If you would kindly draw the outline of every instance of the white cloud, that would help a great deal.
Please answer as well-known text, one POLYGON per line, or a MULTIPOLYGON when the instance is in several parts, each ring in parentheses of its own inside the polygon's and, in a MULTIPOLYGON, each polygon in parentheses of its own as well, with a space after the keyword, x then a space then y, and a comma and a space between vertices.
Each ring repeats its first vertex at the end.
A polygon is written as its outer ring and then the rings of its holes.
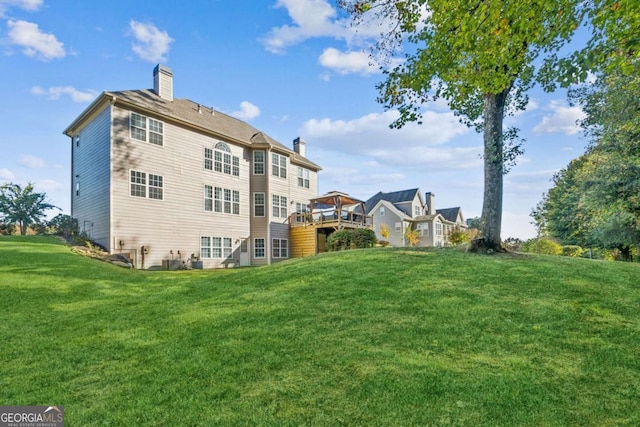
POLYGON ((47 96, 50 100, 58 100, 63 95, 69 95, 72 100, 79 103, 84 102, 88 102, 92 100, 96 97, 96 93, 92 91, 83 92, 76 89, 70 86, 56 87, 51 87, 46 90, 39 86, 35 86, 31 88, 31 93, 37 95, 47 96))
POLYGON ((43 168, 47 167, 47 163, 45 159, 30 155, 24 155, 20 157, 19 163, 24 166, 31 169, 36 169, 43 168))
POLYGON ((326 48, 319 58, 320 65, 333 70, 340 74, 345 74, 358 73, 366 75, 367 74, 377 74, 381 72, 378 65, 374 64, 367 53, 354 51, 342 52, 334 48, 326 48))
POLYGON ((230 113, 230 115, 239 119, 244 120, 250 120, 259 116, 261 112, 259 108, 251 103, 247 101, 243 101, 240 105, 240 110, 230 113))
POLYGON ((24 10, 31 11, 35 11, 39 9, 43 4, 43 0, 0 0, 0 17, 4 17, 6 10, 12 7, 17 7, 24 10))
POLYGON ((63 43, 59 42, 56 37, 52 34, 45 33, 40 30, 37 24, 19 20, 17 21, 9 20, 7 24, 9 28, 8 34, 11 44, 17 45, 23 47, 23 52, 28 56, 47 61, 56 58, 63 58, 66 54, 63 43))
POLYGON ((346 37, 348 31, 346 23, 335 19, 338 12, 325 0, 278 0, 275 7, 287 9, 289 15, 294 25, 286 25, 272 28, 267 37, 261 40, 267 50, 273 53, 283 53, 286 48, 313 37, 329 37, 342 38, 346 37))
POLYGON ((162 31, 152 24, 146 24, 131 20, 129 24, 136 42, 132 44, 133 51, 142 59, 154 63, 166 61, 166 54, 169 52, 171 43, 175 40, 170 37, 166 31, 162 31))
POLYGON ((423 124, 410 123, 399 129, 390 129, 389 124, 399 117, 398 111, 388 111, 383 113, 373 113, 351 120, 312 119, 304 123, 299 134, 311 141, 322 151, 338 152, 343 155, 366 156, 367 160, 383 165, 405 167, 428 167, 432 169, 479 167, 482 163, 479 155, 482 151, 480 146, 466 147, 447 147, 443 145, 456 137, 468 133, 468 128, 460 123, 451 112, 441 113, 430 111, 423 112, 423 124))
POLYGON ((548 107, 551 113, 543 117, 541 122, 533 128, 534 134, 539 135, 545 133, 563 133, 566 135, 574 135, 581 131, 581 129, 577 122, 585 118, 585 114, 579 106, 570 107, 561 101, 551 101, 548 107))
POLYGON ((0 168, 0 179, 1 181, 5 181, 7 182, 12 181, 15 179, 15 175, 8 169, 4 168, 0 168))
POLYGON ((389 125, 400 116, 397 110, 390 110, 383 113, 373 113, 351 120, 311 119, 304 123, 300 133, 312 139, 321 139, 325 141, 325 147, 339 151, 345 151, 357 154, 363 154, 379 148, 392 148, 431 145, 443 144, 456 136, 466 133, 469 129, 460 123, 452 112, 440 113, 429 111, 423 112, 422 126, 416 123, 409 123, 400 129, 390 129, 389 125))

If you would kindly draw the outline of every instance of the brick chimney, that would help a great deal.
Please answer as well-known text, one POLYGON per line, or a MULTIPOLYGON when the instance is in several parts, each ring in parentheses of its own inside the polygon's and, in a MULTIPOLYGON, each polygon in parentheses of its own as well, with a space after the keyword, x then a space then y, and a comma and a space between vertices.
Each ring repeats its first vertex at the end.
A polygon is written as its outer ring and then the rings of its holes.
POLYGON ((435 194, 434 194, 430 192, 426 192, 425 194, 426 212, 427 215, 433 215, 436 213, 435 204, 435 194))
POLYGON ((303 157, 306 157, 306 143, 299 137, 297 137, 297 138, 293 140, 293 147, 294 151, 303 157))
POLYGON ((162 98, 169 101, 173 101, 173 73, 170 67, 159 64, 154 68, 153 74, 154 78, 154 92, 162 98))

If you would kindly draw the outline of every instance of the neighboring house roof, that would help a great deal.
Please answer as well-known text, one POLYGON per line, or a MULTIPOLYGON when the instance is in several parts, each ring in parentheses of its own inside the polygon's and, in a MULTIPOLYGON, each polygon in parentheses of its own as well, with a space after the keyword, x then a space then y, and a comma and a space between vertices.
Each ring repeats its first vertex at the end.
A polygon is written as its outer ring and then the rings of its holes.
POLYGON ((448 221, 456 223, 461 209, 460 207, 452 207, 454 208, 438 209, 435 211, 440 214, 448 221))
POLYGON ((172 120, 219 137, 223 137, 237 143, 255 148, 268 148, 287 153, 291 156, 294 163, 301 164, 316 170, 321 170, 320 166, 314 163, 245 122, 187 99, 181 99, 175 98, 171 101, 162 98, 149 88, 140 90, 112 91, 103 92, 63 133, 71 136, 95 111, 99 111, 108 102, 126 107, 131 106, 158 115, 166 120, 172 120))
MULTIPOLYGON (((374 207, 377 205, 380 200, 384 200, 394 204, 413 201, 416 195, 419 194, 419 188, 412 189, 399 191, 387 193, 379 192, 373 196, 365 202, 367 213, 368 214, 373 211, 374 207)), ((400 209, 407 215, 411 216, 411 212, 407 212, 401 207, 396 206, 396 208, 400 209)))
POLYGON ((399 219, 406 221, 411 221, 412 219, 407 213, 400 209, 395 205, 383 199, 377 201, 375 206, 367 209, 369 214, 376 211, 381 207, 384 206, 396 215, 399 219))

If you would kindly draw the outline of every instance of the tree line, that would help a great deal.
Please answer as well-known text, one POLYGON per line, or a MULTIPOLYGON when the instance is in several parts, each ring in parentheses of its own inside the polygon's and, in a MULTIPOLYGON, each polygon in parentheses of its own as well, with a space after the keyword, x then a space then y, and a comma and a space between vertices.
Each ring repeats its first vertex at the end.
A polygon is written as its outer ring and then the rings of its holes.
POLYGON ((553 176, 553 186, 531 213, 540 234, 553 237, 566 244, 607 249, 616 248, 623 259, 629 260, 640 244, 640 57, 627 53, 621 53, 621 66, 603 69, 598 75, 594 84, 574 89, 569 93, 573 102, 582 106, 587 117, 580 123, 590 140, 586 152, 553 176))

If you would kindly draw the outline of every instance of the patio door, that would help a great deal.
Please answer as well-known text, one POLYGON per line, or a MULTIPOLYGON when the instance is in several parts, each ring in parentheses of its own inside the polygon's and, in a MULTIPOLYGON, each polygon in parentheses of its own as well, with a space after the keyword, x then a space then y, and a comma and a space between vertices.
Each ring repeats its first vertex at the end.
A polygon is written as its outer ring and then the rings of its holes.
POLYGON ((249 249, 250 251, 249 244, 249 240, 250 239, 246 238, 241 240, 240 249, 240 266, 250 266, 250 258, 249 249))

